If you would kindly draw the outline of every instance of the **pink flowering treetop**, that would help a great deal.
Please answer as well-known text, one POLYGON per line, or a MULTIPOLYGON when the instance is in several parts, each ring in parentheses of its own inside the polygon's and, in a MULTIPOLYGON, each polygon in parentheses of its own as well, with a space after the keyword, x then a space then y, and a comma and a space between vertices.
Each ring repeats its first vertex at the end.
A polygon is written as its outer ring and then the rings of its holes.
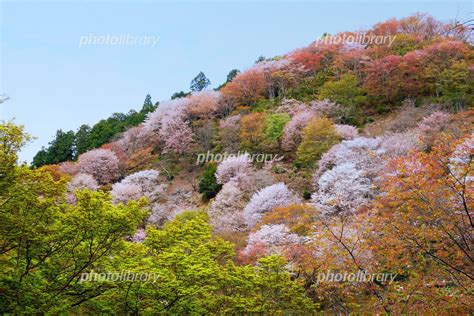
POLYGON ((73 191, 78 190, 86 189, 90 190, 95 191, 99 188, 98 182, 94 179, 94 177, 88 174, 83 173, 79 173, 72 178, 68 185, 67 192, 67 196, 66 194, 67 199, 70 204, 75 204, 76 202, 76 198, 73 191))
POLYGON ((116 180, 121 176, 120 163, 118 158, 115 153, 110 150, 104 149, 93 149, 79 156, 77 163, 78 170, 82 173, 86 173, 91 175, 97 180, 99 184, 105 184, 110 183, 116 180))
POLYGON ((374 195, 374 188, 371 180, 364 176, 363 170, 357 169, 355 163, 344 163, 333 168, 322 175, 317 182, 318 190, 313 194, 312 199, 316 207, 325 215, 342 215, 353 214, 360 207, 368 203, 374 195))
POLYGON ((245 206, 245 192, 240 188, 240 184, 238 179, 234 177, 224 184, 222 188, 217 195, 215 199, 212 203, 208 211, 210 222, 216 232, 229 232, 242 231, 246 229, 246 225, 243 210, 245 206))
POLYGON ((425 148, 429 148, 434 144, 434 140, 438 133, 448 128, 449 121, 451 117, 450 113, 446 113, 441 111, 437 111, 424 118, 418 125, 416 129, 419 137, 419 139, 425 148))
POLYGON ((289 245, 296 244, 302 244, 308 241, 309 238, 290 232, 289 228, 284 224, 277 224, 273 225, 263 225, 260 229, 253 233, 249 234, 247 246, 242 253, 246 254, 250 253, 255 246, 259 247, 264 246, 269 253, 281 253, 282 248, 289 245))
POLYGON ((68 185, 68 191, 72 192, 76 189, 87 189, 95 191, 99 188, 98 182, 94 179, 94 177, 88 174, 82 173, 80 173, 75 176, 71 180, 68 185))
POLYGON ((290 191, 284 183, 281 182, 267 187, 255 193, 250 200, 250 201, 246 206, 244 210, 244 214, 246 222, 249 227, 254 227, 263 215, 265 213, 270 211, 277 206, 283 206, 291 204, 300 203, 301 201, 294 193, 290 191))
POLYGON ((179 98, 179 99, 162 102, 157 109, 148 116, 143 126, 143 130, 140 135, 140 137, 145 138, 151 137, 154 135, 158 135, 160 140, 163 142, 163 152, 185 153, 189 149, 193 141, 193 134, 188 122, 188 118, 186 113, 186 109, 189 101, 185 98, 179 98))
POLYGON ((155 170, 144 170, 132 174, 123 179, 121 182, 113 185, 111 193, 115 204, 120 202, 124 203, 132 199, 136 200, 143 196, 147 198, 150 204, 153 205, 163 195, 164 187, 160 182, 159 176, 159 172, 155 170))
POLYGON ((315 117, 315 113, 309 110, 305 110, 294 115, 292 119, 286 124, 283 131, 283 135, 281 143, 282 143, 282 148, 287 151, 292 151, 296 150, 302 139, 302 134, 303 130, 311 119, 315 117))
POLYGON ((336 132, 340 135, 342 139, 346 140, 350 140, 355 138, 358 137, 358 131, 356 127, 349 125, 343 125, 335 124, 336 132))
POLYGON ((244 173, 242 174, 248 173, 251 167, 251 160, 249 154, 242 154, 244 155, 232 156, 227 158, 218 165, 216 172, 216 179, 219 184, 224 184, 239 173, 244 173))

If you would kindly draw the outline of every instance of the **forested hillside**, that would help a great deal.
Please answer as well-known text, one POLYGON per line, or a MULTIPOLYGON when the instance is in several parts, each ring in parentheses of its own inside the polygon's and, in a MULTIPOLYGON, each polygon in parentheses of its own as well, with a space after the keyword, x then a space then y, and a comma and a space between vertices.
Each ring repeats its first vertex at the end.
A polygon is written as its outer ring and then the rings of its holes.
MULTIPOLYGON (((364 32, 366 36, 390 37, 390 44, 330 43, 322 39, 278 57, 260 58, 246 70, 231 70, 225 83, 213 90, 203 72, 192 81, 189 91, 176 92, 171 99, 153 104, 148 94, 141 111, 113 115, 91 127, 84 125, 76 132, 59 132, 49 146, 38 153, 31 166, 17 164, 19 151, 30 139, 21 126, 4 121, 0 128, 0 263, 0 312, 5 313, 222 314, 259 313, 263 314, 364 313, 402 314, 431 312, 465 314, 473 313, 474 270, 473 157, 474 148, 473 49, 468 24, 441 22, 426 14, 380 22, 364 32), (148 275, 148 279, 111 279, 102 276, 122 272, 148 275)), ((362 31, 352 31, 329 36, 356 37, 362 31)))

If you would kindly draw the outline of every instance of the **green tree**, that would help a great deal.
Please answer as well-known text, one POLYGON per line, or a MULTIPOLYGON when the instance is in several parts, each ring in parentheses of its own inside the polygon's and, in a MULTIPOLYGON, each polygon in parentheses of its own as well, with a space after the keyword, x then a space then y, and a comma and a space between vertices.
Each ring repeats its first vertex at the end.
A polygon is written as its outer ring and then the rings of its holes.
POLYGON ((214 197, 219 192, 223 185, 218 184, 215 175, 217 169, 217 165, 214 163, 209 163, 204 173, 199 182, 199 193, 203 194, 204 199, 208 200, 214 197))
POLYGON ((280 257, 274 256, 262 259, 256 267, 248 266, 238 267, 231 261, 234 255, 232 244, 221 239, 212 236, 212 228, 208 222, 207 213, 200 211, 189 211, 181 214, 160 229, 148 227, 146 241, 142 244, 129 244, 120 255, 120 260, 114 260, 109 269, 117 271, 123 270, 151 272, 158 277, 157 283, 134 281, 120 283, 111 291, 85 305, 95 313, 131 314, 140 313, 161 314, 247 314, 251 313, 270 314, 301 314, 313 312, 316 306, 305 295, 303 286, 292 279, 286 267, 287 262, 280 257))
POLYGON ((226 83, 230 82, 241 72, 237 69, 234 69, 232 70, 228 73, 226 80, 226 83))
POLYGON ((183 91, 178 91, 180 92, 176 92, 171 96, 171 100, 177 99, 178 98, 182 98, 187 96, 191 94, 188 91, 187 93, 183 91))
POLYGON ((464 61, 458 61, 449 68, 444 70, 440 75, 440 91, 444 100, 452 103, 459 110, 466 106, 472 98, 472 92, 474 89, 474 85, 473 81, 469 79, 469 73, 467 63, 464 61))
POLYGON ((209 80, 202 71, 191 81, 190 88, 190 90, 194 92, 198 92, 201 91, 210 85, 211 83, 209 80))
POLYGON ((44 165, 48 164, 48 153, 47 149, 43 146, 41 150, 37 152, 35 156, 33 157, 31 165, 34 168, 38 168, 44 165))
POLYGON ((75 135, 73 131, 63 132, 62 130, 58 130, 56 133, 55 139, 49 143, 47 154, 46 164, 54 164, 68 160, 72 160, 75 156, 75 135))
POLYGON ((255 64, 265 61, 267 59, 262 55, 260 55, 255 62, 255 64))
POLYGON ((344 117, 342 119, 344 123, 357 124, 359 123, 359 112, 360 106, 366 102, 367 98, 364 89, 361 88, 357 79, 353 74, 343 74, 339 80, 335 81, 328 81, 320 88, 319 95, 319 99, 328 99, 339 104, 343 105, 346 109, 344 117))
POLYGON ((302 140, 297 150, 297 163, 305 167, 312 167, 316 161, 320 159, 323 153, 330 149, 333 145, 339 142, 340 138, 337 133, 334 125, 329 119, 317 117, 311 120, 304 129, 303 132, 302 140))
POLYGON ((63 313, 80 304, 106 291, 111 286, 79 283, 80 274, 111 259, 114 253, 124 246, 124 237, 132 235, 146 215, 144 200, 114 206, 108 193, 101 192, 81 191, 75 192, 77 202, 73 205, 65 203, 67 179, 54 180, 49 172, 44 169, 32 170, 23 165, 17 166, 18 152, 29 138, 20 127, 9 123, 0 125, 0 254, 0 287, 2 291, 0 298, 0 313, 17 314, 30 314, 34 313, 51 314, 63 313))
POLYGON ((155 108, 152 102, 151 95, 149 94, 147 94, 143 104, 142 111, 150 112, 155 110, 155 108))
POLYGON ((277 142, 280 138, 283 132, 283 129, 286 123, 291 119, 289 115, 286 113, 274 113, 276 114, 271 114, 266 117, 266 122, 265 135, 268 140, 273 142, 277 142))
POLYGON ((76 154, 76 158, 81 154, 91 149, 90 144, 91 127, 86 124, 82 124, 84 125, 81 125, 76 133, 75 138, 76 154))

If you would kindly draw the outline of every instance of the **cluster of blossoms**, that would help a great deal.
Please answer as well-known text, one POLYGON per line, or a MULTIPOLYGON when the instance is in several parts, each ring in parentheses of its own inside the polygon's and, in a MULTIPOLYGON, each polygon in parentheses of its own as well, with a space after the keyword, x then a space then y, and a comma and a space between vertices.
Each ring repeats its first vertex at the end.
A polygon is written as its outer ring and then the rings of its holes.
POLYGON ((425 148, 429 148, 434 144, 434 140, 438 133, 447 129, 448 128, 451 115, 447 113, 439 111, 437 111, 424 118, 418 125, 416 129, 419 139, 425 148))
POLYGON ((164 185, 160 184, 159 172, 155 170, 144 170, 130 175, 124 178, 121 182, 115 183, 112 187, 111 195, 114 203, 125 203, 130 200, 136 200, 143 196, 146 197, 151 205, 155 204, 162 197, 165 187, 164 185))
POLYGON ((398 133, 376 138, 357 137, 351 140, 345 140, 334 146, 326 153, 322 157, 318 164, 318 169, 314 177, 314 182, 316 190, 312 197, 313 203, 325 214, 352 214, 359 208, 367 204, 377 194, 374 182, 380 174, 389 158, 399 157, 407 154, 410 150, 417 149, 416 135, 412 133, 398 133))
POLYGON ((236 156, 232 156, 227 158, 218 165, 216 172, 216 179, 219 184, 225 184, 234 177, 239 174, 246 174, 250 171, 252 162, 250 157, 248 153, 236 156))
POLYGON ((281 253, 282 248, 289 245, 299 244, 303 244, 309 241, 311 239, 308 237, 300 236, 300 235, 290 232, 289 228, 284 224, 277 224, 273 225, 263 225, 260 229, 255 232, 249 234, 248 241, 247 245, 243 252, 245 254, 249 254, 256 247, 264 247, 267 253, 281 253))
POLYGON ((225 110, 226 104, 221 100, 221 96, 219 92, 206 90, 190 95, 190 96, 162 102, 154 112, 150 113, 143 125, 143 128, 136 137, 140 139, 158 138, 163 145, 163 152, 185 153, 189 150, 193 142, 193 133, 189 123, 192 120, 198 118, 207 118, 216 115, 225 110))
POLYGON ((98 183, 94 178, 94 177, 88 174, 82 173, 78 173, 80 174, 75 175, 68 184, 67 193, 67 198, 68 202, 72 204, 76 203, 76 199, 74 195, 74 191, 76 190, 87 189, 94 191, 95 191, 99 188, 99 184, 98 183))
POLYGON ((283 206, 291 204, 296 204, 302 201, 292 192, 288 188, 284 183, 281 182, 264 188, 254 194, 244 209, 244 215, 248 227, 254 227, 265 213, 266 213, 278 206, 283 206))
POLYGON ((94 149, 80 155, 76 164, 78 172, 89 174, 95 178, 99 184, 104 184, 111 183, 121 177, 122 172, 120 162, 117 156, 113 151, 106 149, 94 149))
POLYGON ((285 125, 283 133, 282 142, 282 148, 288 151, 293 151, 297 148, 301 141, 302 137, 302 132, 306 126, 315 116, 314 112, 308 110, 304 110, 294 115, 292 119, 285 125))
POLYGON ((233 157, 229 157, 219 164, 216 171, 216 178, 218 183, 223 184, 223 186, 210 206, 209 211, 210 221, 216 231, 230 232, 233 231, 242 231, 248 228, 248 223, 244 209, 252 193, 274 183, 273 177, 269 171, 265 169, 259 170, 253 170, 251 167, 251 161, 249 156, 246 154, 233 157))

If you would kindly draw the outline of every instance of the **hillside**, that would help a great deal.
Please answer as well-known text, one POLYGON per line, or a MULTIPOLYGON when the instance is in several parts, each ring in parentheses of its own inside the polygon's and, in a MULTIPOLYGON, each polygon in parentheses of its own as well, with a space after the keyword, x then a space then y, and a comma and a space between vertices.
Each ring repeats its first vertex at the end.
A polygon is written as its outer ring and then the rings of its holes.
POLYGON ((473 95, 474 56, 467 25, 440 22, 428 15, 418 14, 403 19, 380 22, 368 30, 328 35, 302 48, 271 58, 262 58, 242 72, 233 70, 225 83, 213 90, 208 88, 209 81, 202 72, 191 84, 190 92, 182 92, 154 105, 148 95, 141 112, 117 115, 72 134, 63 133, 37 156, 32 168, 16 165, 18 151, 30 137, 12 123, 3 123, 0 132, 0 204, 2 228, 2 269, 11 276, 1 279, 1 311, 14 313, 31 312, 35 306, 45 313, 119 313, 214 314, 263 313, 267 314, 356 313, 429 313, 434 307, 438 313, 474 313, 472 302, 474 272, 473 175, 474 126, 473 95), (159 282, 113 282, 99 278, 94 282, 81 282, 91 275, 121 270, 152 274, 159 282), (363 34, 371 43, 355 43, 363 34))

